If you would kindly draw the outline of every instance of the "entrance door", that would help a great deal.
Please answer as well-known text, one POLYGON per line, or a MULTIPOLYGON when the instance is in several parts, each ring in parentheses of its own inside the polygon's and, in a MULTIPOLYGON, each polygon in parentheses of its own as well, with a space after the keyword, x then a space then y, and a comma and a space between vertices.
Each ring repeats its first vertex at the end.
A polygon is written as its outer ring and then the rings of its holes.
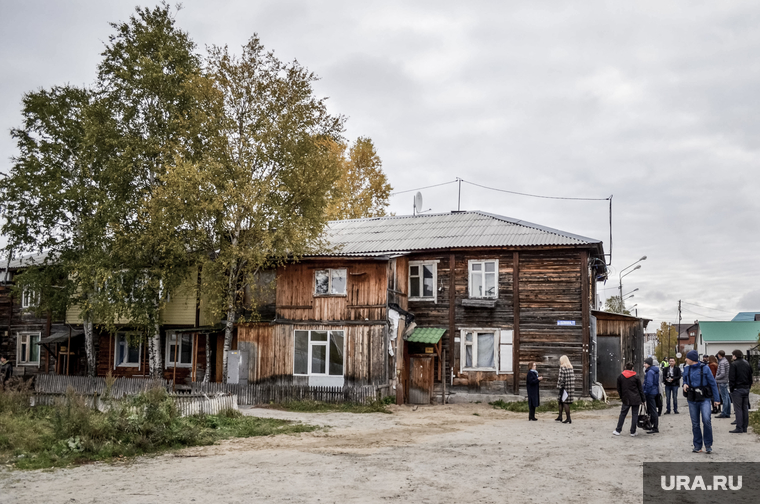
POLYGON ((430 404, 433 392, 434 374, 433 360, 432 356, 411 356, 410 363, 410 383, 409 404, 430 404))
POLYGON ((597 366, 598 380, 605 389, 615 389, 618 376, 621 372, 622 365, 621 360, 620 337, 615 335, 597 335, 598 346, 597 353, 597 366))

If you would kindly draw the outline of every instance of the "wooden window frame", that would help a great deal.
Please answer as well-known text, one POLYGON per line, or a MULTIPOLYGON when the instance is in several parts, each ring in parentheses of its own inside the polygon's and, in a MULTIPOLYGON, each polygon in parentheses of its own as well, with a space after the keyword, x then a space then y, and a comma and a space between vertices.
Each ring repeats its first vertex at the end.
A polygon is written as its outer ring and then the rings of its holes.
MULTIPOLYGON (((437 303, 437 281, 437 268, 438 260, 424 260, 422 261, 409 261, 408 279, 409 301, 423 301, 437 303), (431 266, 433 277, 433 292, 432 296, 411 296, 413 279, 411 271, 414 266, 420 267, 431 266)), ((422 295, 424 292, 424 276, 418 275, 414 277, 419 284, 419 291, 422 295)))
POLYGON ((492 328, 468 328, 460 330, 460 372, 491 372, 498 373, 499 369, 499 359, 500 329, 492 328), (494 367, 481 367, 477 366, 471 367, 466 367, 466 347, 469 346, 466 341, 466 334, 469 332, 473 333, 473 341, 471 345, 473 348, 473 358, 477 364, 477 335, 480 333, 493 333, 494 337, 494 367))
POLYGON ((472 259, 468 261, 468 297, 471 299, 493 299, 495 300, 499 298, 499 259, 472 259), (482 270, 476 273, 481 275, 483 288, 485 288, 485 263, 494 263, 494 296, 476 296, 473 292, 473 264, 482 264, 482 270))
POLYGON ((37 308, 35 307, 39 306, 40 297, 38 292, 28 287, 27 287, 22 290, 21 301, 21 308, 24 309, 37 308))
POLYGON ((188 368, 192 367, 192 364, 194 352, 195 339, 191 333, 184 333, 168 332, 166 336, 166 353, 165 357, 166 367, 175 367, 175 363, 170 359, 171 353, 171 347, 177 345, 177 338, 181 339, 179 345, 180 351, 175 350, 175 356, 180 356, 180 361, 176 362, 176 367, 181 368, 188 368), (181 340, 184 336, 188 336, 190 343, 190 362, 185 363, 181 362, 181 355, 182 355, 181 348, 182 343, 181 340), (172 342, 172 337, 176 339, 172 342))
POLYGON ((346 347, 347 331, 342 329, 328 330, 316 330, 296 329, 293 334, 294 336, 293 345, 294 349, 293 360, 293 376, 322 377, 345 377, 346 361, 346 347), (308 340, 307 365, 307 374, 295 373, 295 335, 296 331, 306 332, 308 340), (333 332, 338 333, 342 333, 343 341, 343 348, 342 352, 343 356, 342 371, 340 375, 334 374, 330 374, 329 370, 330 362, 330 345, 331 337, 333 332), (312 350, 313 346, 326 346, 325 359, 325 373, 316 373, 312 372, 312 350), (327 340, 323 342, 319 341, 313 342, 310 335, 314 332, 327 332, 327 340))
POLYGON ((40 367, 41 347, 37 344, 41 338, 41 332, 37 331, 26 331, 17 333, 16 338, 17 344, 16 361, 18 366, 23 366, 40 367), (37 361, 30 361, 29 357, 32 345, 36 345, 38 346, 37 357, 37 361), (26 355, 22 355, 22 345, 25 343, 21 340, 26 337, 26 355), (32 342, 32 337, 36 337, 36 341, 32 342))
POLYGON ((313 297, 346 297, 348 289, 348 268, 322 268, 315 270, 314 276, 314 286, 313 297), (333 271, 339 271, 341 270, 345 272, 344 276, 345 280, 345 288, 344 292, 340 293, 333 293, 332 277, 333 271), (328 293, 317 293, 316 275, 320 272, 325 272, 324 271, 328 272, 328 293))
POLYGON ((136 367, 141 370, 142 360, 142 338, 140 341, 138 348, 138 363, 127 362, 117 363, 118 359, 118 354, 120 343, 120 338, 123 337, 125 342, 127 345, 127 351, 126 353, 127 359, 129 354, 129 348, 128 333, 118 333, 115 335, 114 352, 114 370, 121 367, 125 368, 130 367, 136 367))

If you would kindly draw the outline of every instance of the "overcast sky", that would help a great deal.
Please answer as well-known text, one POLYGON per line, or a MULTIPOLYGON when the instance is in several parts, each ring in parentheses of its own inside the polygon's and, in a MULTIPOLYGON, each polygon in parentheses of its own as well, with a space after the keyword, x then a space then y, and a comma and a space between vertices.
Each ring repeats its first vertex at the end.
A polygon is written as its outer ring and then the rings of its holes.
MULTIPOLYGON (((638 315, 654 319, 649 331, 662 321, 676 321, 678 299, 685 301, 683 320, 730 320, 737 311, 760 310, 760 106, 760 11, 756 1, 682 2, 559 1, 555 2, 221 1, 188 0, 178 15, 178 25, 193 37, 201 54, 211 43, 237 49, 254 33, 283 60, 296 59, 321 77, 316 92, 329 98, 330 111, 348 116, 346 138, 372 137, 394 190, 400 191, 462 179, 493 188, 549 196, 603 198, 614 195, 611 279, 599 286, 604 297, 617 293, 619 271, 646 254, 642 268, 623 278, 624 293, 639 288, 627 305, 638 303, 638 315)), ((132 1, 0 1, 0 171, 7 172, 16 149, 7 131, 20 123, 20 102, 24 92, 60 84, 90 85, 112 22, 126 20, 137 4, 132 1)), ((603 240, 606 253, 610 251, 607 201, 538 200, 462 184, 461 209, 488 211, 603 240)), ((443 213, 457 208, 457 183, 423 190, 424 208, 443 213)), ((413 192, 391 198, 391 212, 411 214, 413 192)))

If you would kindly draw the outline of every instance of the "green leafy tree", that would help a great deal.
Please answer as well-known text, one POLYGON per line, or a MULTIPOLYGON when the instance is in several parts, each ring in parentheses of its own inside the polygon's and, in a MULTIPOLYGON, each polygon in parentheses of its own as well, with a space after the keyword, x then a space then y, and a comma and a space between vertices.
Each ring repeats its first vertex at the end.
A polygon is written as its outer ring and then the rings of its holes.
POLYGON ((625 309, 624 304, 619 296, 612 296, 605 301, 604 311, 614 313, 622 314, 627 315, 631 315, 629 310, 625 309))
POLYGON ((359 137, 354 144, 349 147, 343 143, 334 143, 334 152, 340 161, 340 176, 332 189, 330 203, 328 209, 328 215, 331 220, 353 219, 385 216, 392 187, 382 169, 382 162, 371 139, 364 137, 359 137))
POLYGON ((312 86, 317 77, 296 62, 284 63, 268 52, 255 34, 243 48, 241 56, 231 55, 226 47, 211 47, 207 63, 208 76, 213 85, 202 79, 196 81, 197 98, 204 104, 206 142, 202 160, 186 159, 167 170, 161 193, 167 207, 184 216, 185 225, 198 249, 204 251, 203 286, 208 296, 209 314, 224 321, 223 377, 227 377, 227 354, 230 349, 235 321, 256 319, 255 306, 246 303, 244 286, 255 283, 260 272, 317 249, 326 221, 330 191, 340 175, 340 165, 331 147, 340 140, 344 118, 327 113, 324 99, 315 98, 312 86))
MULTIPOLYGON (((100 155, 88 135, 88 125, 99 120, 91 91, 70 86, 60 86, 25 94, 22 103, 23 125, 10 131, 20 152, 14 157, 10 176, 0 180, 0 209, 7 219, 1 231, 8 238, 7 251, 20 256, 45 250, 47 254, 42 262, 27 269, 18 279, 20 289, 30 289, 41 295, 37 312, 62 313, 77 298, 86 299, 95 287, 90 283, 81 284, 82 276, 77 274, 85 265, 92 266, 92 259, 102 250, 100 241, 107 207, 107 194, 102 190, 104 177, 100 155)), ((83 312, 85 323, 85 347, 89 372, 92 376, 96 371, 91 309, 85 305, 83 312)))
POLYGON ((677 326, 670 324, 666 322, 662 322, 660 328, 656 330, 657 344, 655 350, 655 354, 659 362, 674 355, 675 347, 678 343, 678 331, 677 326))
POLYGON ((159 318, 167 296, 185 280, 192 265, 196 263, 182 217, 153 196, 166 180, 166 173, 177 159, 193 160, 203 147, 202 123, 195 122, 198 104, 193 82, 201 76, 201 61, 188 34, 178 28, 169 5, 163 4, 153 9, 137 9, 127 22, 111 24, 115 31, 106 46, 98 71, 97 85, 100 101, 108 118, 94 134, 115 153, 106 160, 108 167, 118 181, 118 208, 107 228, 110 243, 108 271, 96 281, 106 295, 101 301, 112 308, 100 322, 112 328, 120 318, 127 318, 133 327, 147 334, 150 375, 160 377, 163 371, 159 318))

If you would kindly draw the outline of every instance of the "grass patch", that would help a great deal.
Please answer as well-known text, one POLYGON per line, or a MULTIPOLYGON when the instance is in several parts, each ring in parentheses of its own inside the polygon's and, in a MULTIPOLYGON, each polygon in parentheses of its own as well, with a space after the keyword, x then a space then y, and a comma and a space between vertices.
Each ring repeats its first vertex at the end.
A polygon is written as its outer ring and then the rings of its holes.
MULTIPOLYGON (((594 401, 578 400, 570 404, 571 411, 605 410, 613 406, 601 401, 594 401)), ((508 411, 525 413, 529 413, 529 406, 527 401, 506 402, 500 399, 494 402, 488 403, 495 408, 503 409, 508 411)), ((559 406, 557 400, 542 403, 536 410, 538 412, 559 412, 559 406)))
POLYGON ((374 401, 366 404, 345 402, 347 403, 327 403, 318 401, 306 400, 300 401, 292 401, 280 404, 273 404, 272 407, 288 411, 299 412, 312 412, 316 413, 323 412, 367 413, 382 413, 391 414, 391 411, 386 408, 387 402, 383 401, 374 401))
POLYGON ((216 415, 181 417, 173 401, 163 389, 155 389, 129 399, 113 404, 111 409, 104 413, 88 407, 83 398, 70 391, 60 405, 29 407, 29 390, 17 389, 0 393, 0 463, 20 469, 36 469, 65 466, 156 453, 184 447, 209 445, 226 438, 260 436, 313 431, 317 427, 280 420, 246 417, 236 410, 229 410, 216 415))
POLYGON ((752 428, 756 435, 760 435, 760 410, 749 413, 749 426, 752 428))
POLYGON ((750 392, 756 394, 760 395, 760 382, 757 382, 752 385, 750 392))

